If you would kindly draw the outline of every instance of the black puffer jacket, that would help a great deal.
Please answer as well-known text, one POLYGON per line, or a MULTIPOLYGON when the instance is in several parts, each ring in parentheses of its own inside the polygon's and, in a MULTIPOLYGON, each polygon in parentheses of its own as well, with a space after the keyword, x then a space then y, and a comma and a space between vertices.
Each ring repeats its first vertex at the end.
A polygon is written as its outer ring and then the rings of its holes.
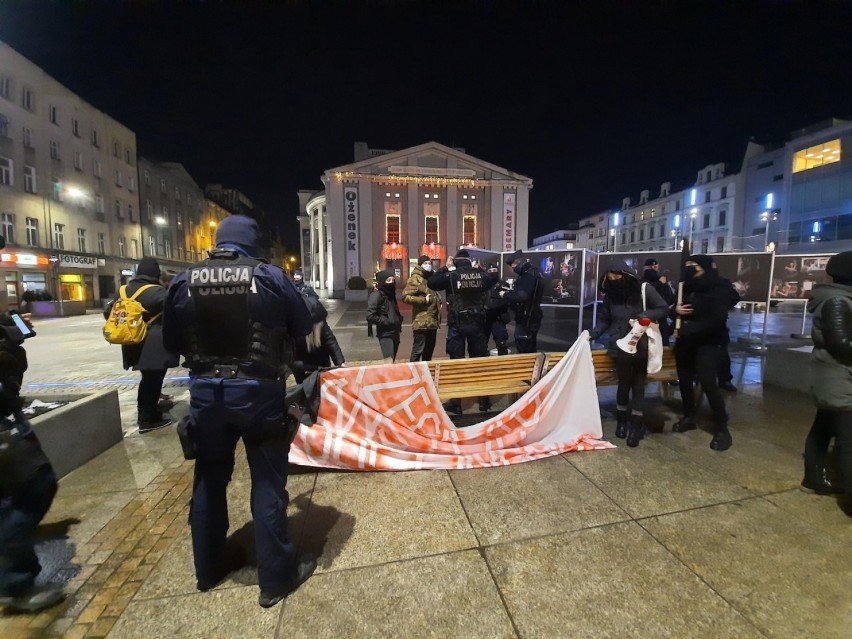
MULTIPOLYGON (((693 314, 681 317, 681 326, 678 332, 678 344, 686 346, 713 345, 722 345, 728 342, 727 323, 728 310, 733 306, 735 292, 729 281, 718 276, 715 271, 707 269, 702 276, 692 278, 684 283, 683 305, 692 305, 693 314)), ((671 312, 672 318, 676 317, 676 311, 673 306, 671 312)))
POLYGON ((517 268, 518 278, 512 290, 504 293, 503 300, 508 301, 514 313, 516 323, 521 325, 529 330, 536 331, 540 328, 543 315, 541 308, 541 302, 544 288, 541 274, 530 262, 526 262, 517 268))
POLYGON ((811 356, 810 370, 811 376, 811 391, 819 407, 848 411, 852 410, 852 285, 834 283, 818 285, 813 288, 807 310, 813 313, 813 323, 812 334, 814 346, 811 356))
POLYGON ((319 332, 319 346, 309 351, 306 337, 301 337, 295 340, 294 347, 294 359, 292 368, 297 381, 301 382, 307 374, 320 368, 329 367, 332 362, 337 366, 343 365, 345 359, 336 337, 327 322, 327 311, 314 291, 308 287, 303 287, 302 292, 303 300, 311 314, 311 318, 314 323, 314 330, 319 332))
POLYGON ((401 331, 402 319, 395 296, 389 297, 382 288, 371 292, 368 300, 367 321, 375 326, 376 338, 391 337, 399 335, 401 331))

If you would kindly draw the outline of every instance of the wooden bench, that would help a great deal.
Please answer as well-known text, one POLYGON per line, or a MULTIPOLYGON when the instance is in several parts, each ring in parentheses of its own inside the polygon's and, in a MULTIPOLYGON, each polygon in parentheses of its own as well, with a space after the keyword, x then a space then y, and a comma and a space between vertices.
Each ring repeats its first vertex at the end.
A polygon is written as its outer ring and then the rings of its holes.
MULTIPOLYGON (((669 382, 678 380, 674 352, 671 347, 665 347, 663 353, 663 361, 661 370, 656 373, 647 375, 647 382, 658 382, 660 386, 660 393, 665 401, 671 400, 671 389, 669 382)), ((618 380, 615 365, 615 360, 609 356, 605 350, 592 350, 592 357, 597 385, 601 386, 616 385, 618 380)), ((546 367, 548 373, 565 354, 564 352, 549 353, 546 367)), ((700 401, 700 394, 696 399, 700 401)))
POLYGON ((441 400, 509 394, 520 395, 530 389, 542 376, 547 360, 547 353, 531 353, 502 356, 498 357, 431 360, 428 364, 441 400))

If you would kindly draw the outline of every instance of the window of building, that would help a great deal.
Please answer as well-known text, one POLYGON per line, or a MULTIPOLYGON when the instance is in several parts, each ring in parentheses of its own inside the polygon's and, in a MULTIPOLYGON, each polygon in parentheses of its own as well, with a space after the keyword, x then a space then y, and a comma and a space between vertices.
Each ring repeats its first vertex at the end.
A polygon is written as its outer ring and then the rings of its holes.
POLYGON ((77 137, 81 137, 80 132, 79 124, 79 120, 75 118, 73 119, 72 120, 72 131, 73 135, 77 137))
POLYGON ((181 199, 181 195, 179 187, 176 186, 174 196, 176 201, 180 201, 181 199))
POLYGON ((86 230, 82 228, 78 228, 77 236, 78 242, 78 248, 79 252, 84 253, 86 252, 86 230))
POLYGON ((425 217, 425 243, 439 243, 439 217, 430 215, 425 217))
POLYGON ((133 154, 131 149, 127 148, 125 150, 125 162, 129 165, 133 166, 133 154))
POLYGON ((701 253, 704 254, 708 253, 709 247, 709 239, 703 239, 701 243, 701 253))
POLYGON ((92 145, 96 147, 96 148, 100 148, 100 138, 97 129, 93 128, 91 132, 91 139, 92 145))
POLYGON ((119 257, 126 257, 126 248, 125 239, 122 235, 118 239, 119 257))
POLYGON ((115 180, 116 186, 121 187, 123 186, 123 178, 122 174, 120 170, 116 170, 115 175, 115 180))
POLYGON ((171 242, 169 238, 164 238, 164 256, 169 259, 173 258, 172 257, 172 251, 171 242))
POLYGON ((0 114, 0 138, 9 138, 9 120, 4 115, 0 114))
POLYGON ((190 208, 192 205, 193 199, 191 193, 187 193, 187 204, 190 208))
POLYGON ((151 256, 155 256, 156 254, 156 241, 153 235, 149 235, 149 239, 148 243, 149 245, 148 249, 151 256))
POLYGON ((138 259, 140 257, 139 254, 139 249, 138 240, 132 238, 131 242, 132 256, 134 259, 138 259))
POLYGON ((26 229, 27 245, 32 246, 39 246, 39 223, 37 218, 26 217, 26 229))
POLYGON ((62 200, 62 184, 60 180, 56 177, 52 177, 51 180, 52 187, 51 192, 51 196, 54 201, 61 202, 62 200))
POLYGON ((32 166, 26 165, 24 167, 24 187, 26 192, 32 193, 36 193, 37 189, 36 169, 32 166))
POLYGON ((841 158, 841 142, 840 138, 833 140, 798 151, 794 154, 793 163, 793 173, 796 173, 839 161, 841 158))
POLYGON ((661 238, 665 236, 665 221, 659 225, 659 234, 661 238))
POLYGON ((54 226, 54 242, 55 248, 64 250, 65 247, 64 242, 64 238, 65 224, 55 223, 54 226))
POLYGON ((93 175, 98 178, 102 178, 102 166, 101 162, 97 160, 93 160, 93 175))
POLYGON ((0 227, 2 227, 2 233, 8 244, 15 244, 15 216, 11 213, 3 213, 0 217, 0 227))
POLYGON ((727 186, 723 186, 722 188, 721 186, 721 199, 723 199, 727 198, 727 194, 728 188, 727 186))
POLYGON ((146 200, 146 213, 148 222, 152 221, 153 217, 153 205, 151 201, 152 200, 146 200))
POLYGON ((95 206, 96 212, 102 214, 105 212, 105 208, 104 199, 102 194, 96 194, 95 199, 95 206))
POLYGON ((50 152, 50 158, 54 160, 60 160, 59 151, 59 146, 58 142, 54 140, 50 140, 49 144, 50 152))
POLYGON ((128 179, 128 187, 127 187, 129 191, 134 192, 136 188, 135 180, 135 176, 130 176, 128 179))
POLYGON ((82 152, 76 151, 74 153, 74 168, 79 171, 83 171, 83 156, 82 152))
POLYGON ((655 237, 655 228, 652 224, 649 228, 649 239, 654 239, 655 237))
POLYGON ((723 237, 720 237, 716 238, 716 252, 719 253, 723 253, 725 249, 725 238, 723 237))
POLYGON ((719 211, 719 226, 723 226, 726 225, 726 220, 727 210, 723 209, 719 211))
POLYGON ((650 212, 650 216, 652 219, 656 217, 656 212, 655 208, 652 208, 650 212))
POLYGON ((24 127, 22 131, 22 139, 24 147, 29 148, 33 148, 33 133, 30 128, 24 127))
POLYGON ((0 185, 12 186, 14 173, 13 168, 13 161, 9 158, 0 156, 0 185))
POLYGON ((55 105, 49 105, 49 121, 53 124, 58 124, 58 120, 57 109, 55 105))
POLYGON ((160 189, 161 193, 166 193, 166 181, 165 179, 161 179, 160 182, 160 189))
POLYGON ((707 229, 710 227, 710 219, 711 217, 709 213, 705 213, 703 216, 703 224, 702 228, 707 229))
POLYGON ((630 241, 631 243, 635 242, 635 230, 632 230, 630 233, 630 241))
POLYGON ((639 232, 639 241, 644 241, 645 237, 645 231, 643 227, 639 232))
POLYGON ((132 203, 128 203, 127 208, 129 221, 134 222, 136 221, 134 212, 133 205, 132 203))
POLYGON ((386 243, 400 243, 400 215, 386 215, 386 243))
POLYGON ((169 218, 169 211, 166 205, 162 205, 161 208, 161 215, 165 223, 166 222, 167 222, 169 218))
POLYGON ((144 170, 143 175, 144 183, 149 186, 150 186, 151 182, 150 174, 148 170, 146 170, 148 169, 144 170))
POLYGON ((621 241, 622 245, 626 244, 626 232, 623 232, 621 235, 621 241))
POLYGON ((113 155, 116 159, 121 157, 121 147, 120 143, 116 140, 114 140, 113 145, 113 155))
POLYGON ((97 232, 97 238, 98 254, 102 255, 106 255, 105 238, 105 234, 102 232, 97 232))
POLYGON ((463 235, 462 242, 466 245, 477 245, 477 219, 476 215, 463 215, 463 235))
POLYGON ((3 74, 0 78, 0 96, 8 100, 11 100, 13 95, 13 82, 11 77, 3 74))
POLYGON ((121 201, 117 198, 115 201, 115 214, 117 218, 121 219, 123 216, 121 201))
MULTIPOLYGON (((178 228, 182 228, 182 220, 183 216, 181 212, 180 211, 176 211, 176 225, 178 228)), ((180 246, 179 249, 180 251, 180 246)))
POLYGON ((675 210, 677 211, 681 210, 681 203, 679 200, 675 202, 675 210))
POLYGON ((644 221, 645 217, 645 212, 644 210, 639 213, 639 219, 640 221, 644 221))
POLYGON ((709 189, 706 193, 705 191, 705 203, 709 203, 711 200, 711 192, 709 189))
POLYGON ((22 88, 22 96, 21 104, 23 108, 29 111, 34 111, 35 106, 34 95, 33 91, 27 87, 22 88))

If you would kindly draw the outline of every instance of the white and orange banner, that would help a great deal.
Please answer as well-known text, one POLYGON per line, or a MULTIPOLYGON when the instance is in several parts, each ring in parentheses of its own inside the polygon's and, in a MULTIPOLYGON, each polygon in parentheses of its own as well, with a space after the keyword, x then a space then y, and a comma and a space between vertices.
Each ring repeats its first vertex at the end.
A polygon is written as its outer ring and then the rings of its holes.
POLYGON ((611 448, 612 444, 600 440, 602 432, 593 367, 588 339, 585 332, 560 362, 529 391, 500 414, 473 426, 456 428, 444 410, 426 362, 335 369, 322 374, 322 398, 317 423, 310 428, 301 427, 291 447, 290 462, 304 466, 356 470, 464 469, 516 464, 571 451, 611 448))

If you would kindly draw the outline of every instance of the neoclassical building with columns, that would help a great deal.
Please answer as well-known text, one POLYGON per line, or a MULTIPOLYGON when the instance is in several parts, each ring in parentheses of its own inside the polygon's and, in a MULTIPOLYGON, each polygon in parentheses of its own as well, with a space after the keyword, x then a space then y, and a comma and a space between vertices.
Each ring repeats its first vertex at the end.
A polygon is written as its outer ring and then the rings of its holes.
POLYGON ((359 276, 370 282, 377 270, 389 269, 396 273, 400 287, 404 284, 420 255, 429 255, 438 266, 463 245, 493 251, 512 251, 526 246, 531 179, 467 154, 464 150, 431 142, 398 151, 368 148, 365 143, 356 143, 354 163, 326 170, 322 177, 324 191, 299 191, 301 256, 305 279, 331 297, 343 297, 349 278, 359 276))

